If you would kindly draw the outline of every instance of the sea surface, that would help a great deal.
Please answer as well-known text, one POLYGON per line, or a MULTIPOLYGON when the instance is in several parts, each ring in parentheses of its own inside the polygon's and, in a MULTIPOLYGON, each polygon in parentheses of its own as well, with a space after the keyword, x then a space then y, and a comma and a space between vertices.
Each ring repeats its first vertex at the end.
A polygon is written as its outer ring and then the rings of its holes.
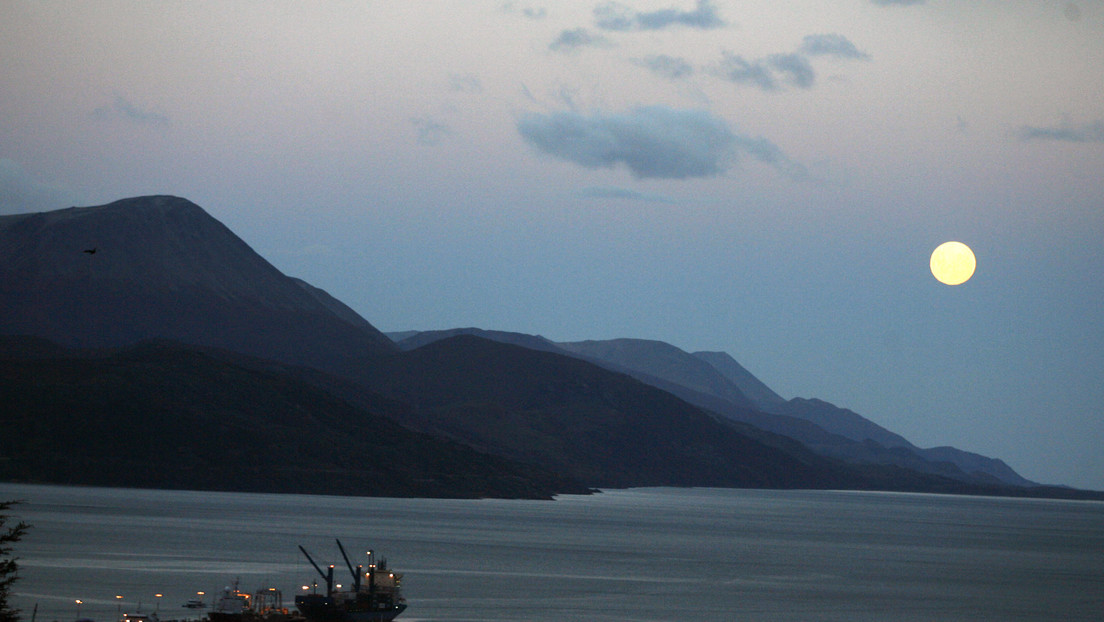
POLYGON ((208 602, 235 580, 245 592, 276 586, 287 601, 320 578, 297 548, 300 544, 322 565, 335 564, 338 582, 349 578, 334 539, 340 538, 355 564, 365 563, 369 548, 401 574, 409 608, 400 621, 581 621, 890 620, 1104 620, 1104 503, 912 494, 708 489, 629 489, 540 501, 396 499, 35 486, 0 484, 0 499, 23 499, 15 513, 34 527, 16 547, 21 570, 13 601, 26 620, 71 622, 79 617, 110 622, 123 612, 157 611, 163 620, 197 616, 181 605, 201 591, 208 602))

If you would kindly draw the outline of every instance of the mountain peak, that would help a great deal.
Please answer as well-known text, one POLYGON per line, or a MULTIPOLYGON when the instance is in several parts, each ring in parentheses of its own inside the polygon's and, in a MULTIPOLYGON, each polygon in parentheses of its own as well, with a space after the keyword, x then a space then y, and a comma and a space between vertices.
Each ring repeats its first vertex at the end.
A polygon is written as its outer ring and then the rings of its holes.
POLYGON ((13 278, 26 280, 59 277, 82 279, 94 287, 96 283, 147 283, 154 281, 170 282, 175 286, 196 286, 218 292, 223 297, 266 297, 273 286, 287 287, 286 278, 228 229, 197 205, 185 199, 169 196, 150 196, 125 199, 101 206, 75 208, 0 219, 0 250, 11 262, 7 268, 13 278))
POLYGON ((726 352, 701 351, 693 353, 695 357, 706 362, 732 382, 749 398, 760 408, 768 410, 773 406, 783 404, 785 400, 754 376, 726 352))
POLYGON ((393 343, 366 322, 350 321, 350 313, 337 313, 318 292, 309 290, 271 265, 230 230, 195 203, 177 196, 157 195, 123 199, 105 205, 0 217, 0 291, 9 303, 0 312, 0 333, 39 335, 65 344, 96 347, 126 345, 144 339, 162 337, 199 345, 214 346, 295 363, 315 363, 327 358, 319 344, 328 342, 347 358, 365 354, 395 351, 393 343), (315 331, 322 341, 313 340, 308 331, 315 331))

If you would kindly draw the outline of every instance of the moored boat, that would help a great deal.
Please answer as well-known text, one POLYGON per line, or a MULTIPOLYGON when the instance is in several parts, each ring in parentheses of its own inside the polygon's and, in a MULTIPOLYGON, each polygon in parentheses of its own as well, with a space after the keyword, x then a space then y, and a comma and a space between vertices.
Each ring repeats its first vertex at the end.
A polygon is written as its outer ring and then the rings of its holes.
POLYGON ((252 610, 250 594, 239 591, 239 580, 235 579, 234 583, 230 586, 225 587, 223 593, 212 610, 208 612, 208 619, 212 622, 242 622, 246 613, 252 610))
POLYGON ((335 586, 333 575, 334 566, 330 565, 327 572, 323 572, 303 547, 298 547, 325 582, 326 594, 313 593, 296 596, 295 601, 296 608, 308 622, 389 622, 401 614, 407 606, 401 591, 402 574, 390 571, 384 558, 377 563, 372 552, 368 551, 369 561, 367 569, 360 565, 354 568, 339 540, 338 547, 353 578, 351 590, 335 586))

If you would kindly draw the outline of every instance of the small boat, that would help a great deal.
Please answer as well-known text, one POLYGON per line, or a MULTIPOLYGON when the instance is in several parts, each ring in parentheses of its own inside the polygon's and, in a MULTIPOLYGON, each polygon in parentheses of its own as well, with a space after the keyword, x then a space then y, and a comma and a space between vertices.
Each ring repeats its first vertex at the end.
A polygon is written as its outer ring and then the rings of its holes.
POLYGON ((225 587, 223 593, 212 610, 208 612, 208 619, 212 622, 242 622, 243 618, 247 612, 251 611, 250 595, 239 590, 239 580, 235 579, 233 585, 225 587))
POLYGON ((196 599, 190 599, 183 604, 182 607, 190 609, 200 609, 208 607, 203 601, 196 599))
POLYGON ((369 561, 367 570, 360 564, 354 569, 341 543, 337 541, 338 547, 353 578, 352 589, 335 589, 333 574, 334 566, 330 565, 327 572, 323 572, 303 547, 298 547, 326 583, 326 594, 315 593, 295 596, 296 608, 308 622, 389 622, 401 614, 408 607, 401 591, 402 575, 388 569, 386 559, 381 559, 377 565, 372 552, 368 551, 369 561))

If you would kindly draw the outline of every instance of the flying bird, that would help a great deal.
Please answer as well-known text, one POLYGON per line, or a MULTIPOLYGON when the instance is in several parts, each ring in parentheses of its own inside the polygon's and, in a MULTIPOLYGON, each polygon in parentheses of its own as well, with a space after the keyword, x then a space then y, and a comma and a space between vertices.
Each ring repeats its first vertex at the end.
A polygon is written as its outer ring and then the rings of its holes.
POLYGON ((83 250, 83 252, 91 255, 91 254, 95 254, 97 252, 98 248, 90 248, 92 249, 87 249, 83 250))

